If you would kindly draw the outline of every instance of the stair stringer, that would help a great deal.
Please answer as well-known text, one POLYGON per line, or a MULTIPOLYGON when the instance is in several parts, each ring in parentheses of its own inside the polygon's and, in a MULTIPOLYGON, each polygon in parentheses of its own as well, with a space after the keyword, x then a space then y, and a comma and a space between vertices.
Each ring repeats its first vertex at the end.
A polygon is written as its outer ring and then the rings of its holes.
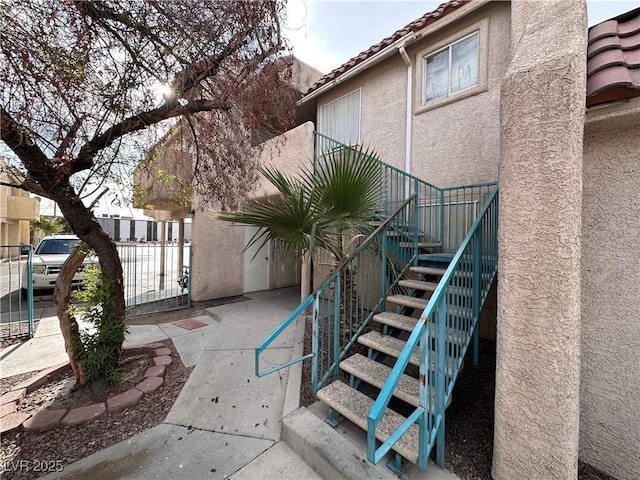
MULTIPOLYGON (((370 409, 365 423, 345 406, 338 406, 336 410, 365 428, 368 438, 367 459, 375 464, 391 450, 398 451, 421 469, 426 470, 428 457, 435 445, 437 464, 442 465, 444 461, 444 427, 445 409, 450 400, 454 385, 469 345, 474 344, 477 350, 479 316, 487 294, 497 272, 497 189, 489 198, 476 221, 446 270, 423 311, 380 393, 370 409), (419 406, 404 422, 400 419, 392 421, 395 432, 386 427, 381 435, 378 424, 383 418, 387 418, 388 405, 410 360, 420 365, 420 380, 419 406), (395 444, 411 431, 412 441, 402 447, 395 444), (415 445, 418 450, 412 454, 408 451, 406 445, 415 445)), ((418 268, 430 274, 439 271, 424 262, 418 268)), ((332 395, 319 392, 319 396, 330 404, 332 395)), ((421 289, 420 282, 411 285, 421 289)))

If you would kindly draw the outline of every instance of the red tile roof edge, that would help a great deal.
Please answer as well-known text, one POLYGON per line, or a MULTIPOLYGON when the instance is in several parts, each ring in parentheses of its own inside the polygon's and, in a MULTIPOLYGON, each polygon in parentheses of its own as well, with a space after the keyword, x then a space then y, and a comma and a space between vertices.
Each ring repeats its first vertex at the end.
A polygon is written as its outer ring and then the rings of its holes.
POLYGON ((587 75, 587 95, 586 102, 588 107, 614 101, 626 100, 640 96, 640 7, 611 19, 600 23, 590 28, 588 38, 587 75))
MULTIPOLYGON (((637 60, 640 56, 640 7, 595 25, 589 29, 588 39, 587 78, 587 106, 618 100, 622 100, 640 96, 640 64, 637 60)), ((357 55, 322 77, 307 91, 306 96, 339 77, 411 32, 416 32, 435 22, 460 8, 473 0, 451 0, 442 4, 434 10, 411 22, 391 35, 357 55)))
POLYGON ((398 30, 378 43, 370 47, 322 77, 307 91, 306 95, 311 93, 362 63, 377 53, 411 32, 416 32, 435 22, 451 13, 473 0, 450 0, 440 5, 434 10, 409 23, 404 27, 398 30))

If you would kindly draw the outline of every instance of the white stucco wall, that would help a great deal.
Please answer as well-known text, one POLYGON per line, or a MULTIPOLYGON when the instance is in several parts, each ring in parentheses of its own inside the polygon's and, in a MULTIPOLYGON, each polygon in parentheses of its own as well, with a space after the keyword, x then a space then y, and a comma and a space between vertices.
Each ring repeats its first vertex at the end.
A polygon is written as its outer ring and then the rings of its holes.
POLYGON ((589 112, 585 136, 583 176, 582 281, 582 352, 581 375, 580 448, 581 459, 619 480, 640 479, 640 98, 633 102, 609 109, 595 109, 589 112))
MULTIPOLYGON (((235 225, 217 220, 217 211, 197 209, 192 227, 193 243, 193 300, 198 301, 243 294, 243 249, 245 245, 244 226, 235 225)), ((282 135, 270 140, 255 150, 259 163, 271 165, 288 174, 295 174, 302 164, 312 162, 313 154, 313 134, 314 126, 310 121, 282 135)), ((299 269, 294 259, 278 259, 270 265, 271 272, 269 284, 269 288, 277 288, 297 283, 299 269)), ((276 194, 277 190, 262 177, 249 195, 250 199, 259 199, 276 194)))

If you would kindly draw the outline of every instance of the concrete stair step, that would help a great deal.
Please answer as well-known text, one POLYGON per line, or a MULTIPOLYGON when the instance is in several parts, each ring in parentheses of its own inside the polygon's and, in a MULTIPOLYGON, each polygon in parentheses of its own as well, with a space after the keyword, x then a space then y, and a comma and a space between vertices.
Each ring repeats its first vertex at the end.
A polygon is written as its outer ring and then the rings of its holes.
MULTIPOLYGON (((412 308, 423 309, 428 304, 429 299, 413 297, 405 295, 393 295, 387 297, 387 301, 396 304, 412 308)), ((438 284, 433 282, 426 282, 415 280, 400 280, 397 284, 403 287, 428 292, 434 292, 438 284)), ((450 294, 454 294, 471 297, 473 295, 473 291, 471 287, 465 287, 451 286, 447 289, 450 294)))
MULTIPOLYGON (((282 438, 296 454, 322 478, 327 479, 376 479, 397 480, 397 476, 384 466, 384 462, 375 465, 367 461, 366 454, 366 445, 357 446, 307 408, 300 408, 283 419, 282 438)), ((262 474, 253 478, 269 478, 262 474)))
POLYGON ((417 323, 418 319, 406 316, 401 314, 390 312, 382 312, 374 315, 373 320, 379 323, 408 332, 411 332, 417 323))
POLYGON ((403 232, 399 231, 390 231, 386 233, 388 237, 409 237, 414 238, 412 237, 416 236, 420 238, 427 236, 423 233, 417 233, 417 234, 410 231, 403 232))
MULTIPOLYGON (((405 345, 404 341, 400 339, 374 331, 372 331, 358 337, 358 342, 367 347, 395 358, 398 358, 405 345)), ((445 361, 446 371, 446 375, 450 377, 453 371, 454 359, 448 355, 445 361)), ((409 363, 415 366, 419 367, 419 348, 416 348, 410 358, 409 363)), ((431 355, 431 370, 435 372, 436 362, 435 355, 431 355)))
MULTIPOLYGON (((344 371, 379 389, 383 387, 392 370, 391 368, 383 364, 359 354, 356 354, 340 362, 340 368, 344 371)), ((393 395, 397 398, 415 407, 419 407, 419 379, 406 374, 403 374, 393 395)), ((430 386, 431 404, 431 413, 435 415, 435 388, 430 386)), ((446 406, 448 407, 452 401, 450 396, 446 406)))
MULTIPOLYGON (((358 337, 358 343, 388 355, 398 358, 405 345, 404 341, 397 338, 374 331, 371 331, 358 337)), ((416 348, 411 357, 409 363, 415 366, 419 366, 419 350, 416 348)))
POLYGON ((411 308, 423 310, 426 306, 428 302, 428 299, 423 299, 409 296, 405 295, 392 295, 387 297, 387 301, 395 304, 405 306, 411 308))
MULTIPOLYGON (((414 318, 391 312, 382 312, 373 316, 373 320, 379 323, 408 332, 412 332, 419 319, 414 318)), ((461 344, 465 337, 464 331, 458 329, 450 328, 448 332, 448 337, 447 341, 450 343, 461 344)), ((432 338, 435 338, 436 334, 435 330, 432 329, 431 334, 432 338)), ((456 310, 457 315, 461 313, 456 310)))
MULTIPOLYGON (((344 371, 381 390, 391 372, 391 368, 383 364, 359 354, 356 354, 340 362, 340 368, 344 371)), ((406 374, 403 374, 394 393, 394 396, 414 406, 419 407, 419 383, 418 379, 406 374)), ((432 399, 434 399, 434 393, 432 388, 432 399)))
MULTIPOLYGON (((367 430, 367 418, 374 402, 370 398, 340 381, 336 381, 318 391, 317 397, 336 411, 365 431, 367 430)), ((416 425, 412 425, 393 447, 395 451, 411 462, 417 465, 418 457, 418 429, 416 425)), ((384 442, 407 418, 387 408, 375 432, 376 438, 384 442)))
POLYGON ((416 280, 406 279, 405 280, 401 280, 397 283, 402 287, 428 292, 432 292, 436 289, 438 284, 434 282, 428 282, 416 280))
POLYGON ((432 267, 413 266, 409 268, 410 271, 415 273, 422 274, 440 276, 444 275, 447 269, 432 267))
MULTIPOLYGON (((402 223, 392 222, 389 226, 395 229, 404 229, 409 230, 413 228, 411 225, 409 225, 402 223)), ((371 226, 377 227, 381 225, 387 221, 387 219, 373 219, 375 220, 370 220, 366 223, 371 226)))
POLYGON ((441 253, 436 253, 418 254, 418 261, 428 261, 444 263, 450 263, 456 253, 449 253, 439 252, 441 253))
MULTIPOLYGON (((441 243, 437 242, 418 242, 417 244, 418 248, 428 249, 433 248, 439 248, 441 247, 441 243)), ((400 246, 403 247, 409 248, 413 247, 413 243, 411 242, 400 242, 400 246)))
MULTIPOLYGON (((420 266, 414 266, 409 268, 410 271, 414 273, 421 274, 439 276, 441 277, 445 274, 446 270, 445 268, 430 267, 420 266)), ((467 272, 459 271, 454 274, 455 278, 473 278, 473 272, 467 272)), ((490 273, 483 273, 482 276, 486 279, 490 278, 490 273)))

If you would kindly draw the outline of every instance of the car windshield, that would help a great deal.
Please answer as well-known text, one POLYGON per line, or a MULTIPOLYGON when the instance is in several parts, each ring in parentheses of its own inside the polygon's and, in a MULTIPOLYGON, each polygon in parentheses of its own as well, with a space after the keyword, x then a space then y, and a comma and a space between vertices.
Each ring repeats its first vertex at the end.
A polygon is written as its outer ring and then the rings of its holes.
POLYGON ((80 239, 48 239, 42 241, 37 248, 35 254, 71 254, 75 246, 79 243, 80 239))

